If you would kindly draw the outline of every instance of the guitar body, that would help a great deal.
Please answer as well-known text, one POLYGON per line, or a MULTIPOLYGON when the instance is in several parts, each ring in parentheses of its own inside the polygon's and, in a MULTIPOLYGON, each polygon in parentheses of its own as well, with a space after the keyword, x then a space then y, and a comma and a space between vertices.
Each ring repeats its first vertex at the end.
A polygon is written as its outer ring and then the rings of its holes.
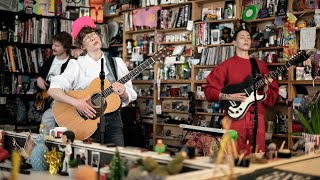
MULTIPOLYGON (((96 77, 90 84, 87 89, 83 90, 70 91, 66 93, 68 95, 72 97, 77 99, 81 99, 91 97, 88 103, 95 109, 97 113, 95 117, 91 119, 87 119, 78 112, 76 108, 68 104, 59 101, 55 101, 53 105, 53 113, 56 121, 59 127, 67 127, 67 129, 74 132, 77 140, 83 140, 89 138, 97 129, 98 124, 100 121, 100 114, 99 116, 100 108, 100 104, 95 104, 93 101, 97 94, 101 93, 100 84, 100 79, 96 77)), ((113 112, 117 110, 121 105, 121 101, 119 95, 113 92, 113 93, 106 97, 104 103, 105 101, 105 107, 104 114, 113 112)), ((104 82, 104 89, 109 88, 110 84, 106 79, 104 82)), ((100 98, 96 101, 100 103, 100 98)))
MULTIPOLYGON (((222 106, 227 109, 227 113, 229 117, 235 120, 237 120, 243 117, 249 108, 251 104, 253 104, 255 99, 254 98, 254 94, 253 90, 250 91, 246 90, 244 90, 253 85, 253 79, 251 75, 246 78, 246 79, 243 83, 226 86, 226 87, 222 89, 222 93, 230 94, 237 93, 247 93, 247 97, 245 102, 234 101, 226 100, 221 101, 222 106)), ((265 100, 267 94, 259 95, 256 90, 256 95, 257 101, 261 101, 265 100)))
POLYGON ((36 93, 34 106, 37 111, 44 111, 45 108, 51 100, 51 97, 47 94, 47 90, 40 90, 36 93))

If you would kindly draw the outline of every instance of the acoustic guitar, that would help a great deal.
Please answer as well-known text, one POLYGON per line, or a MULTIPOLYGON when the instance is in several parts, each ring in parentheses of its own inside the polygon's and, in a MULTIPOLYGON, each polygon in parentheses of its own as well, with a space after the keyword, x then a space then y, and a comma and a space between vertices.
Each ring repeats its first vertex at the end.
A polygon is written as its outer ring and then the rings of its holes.
MULTIPOLYGON (((100 78, 98 77, 91 82, 87 89, 83 90, 78 90, 66 92, 66 94, 74 98, 78 99, 82 99, 90 96, 88 103, 97 111, 96 117, 92 118, 87 118, 79 112, 78 112, 76 108, 68 104, 59 101, 55 101, 53 105, 53 112, 55 119, 57 123, 60 127, 67 127, 67 129, 73 131, 75 134, 77 140, 83 140, 89 138, 97 129, 98 124, 100 121, 100 116, 99 111, 101 94, 104 99, 105 104, 104 105, 105 108, 104 113, 110 113, 116 111, 120 107, 121 103, 120 98, 118 94, 114 93, 110 83, 105 79, 104 85, 104 89, 101 93, 100 86, 100 78)), ((163 60, 165 57, 170 55, 168 48, 163 48, 150 58, 146 60, 123 77, 119 80, 117 82, 124 84, 132 79, 142 72, 148 67, 153 64, 158 60, 163 60)))
MULTIPOLYGON (((227 111, 227 115, 234 120, 237 120, 243 117, 249 108, 254 102, 255 101, 254 96, 254 86, 252 85, 256 85, 255 86, 256 91, 266 84, 264 79, 272 78, 273 79, 278 76, 279 73, 286 70, 291 66, 296 65, 308 59, 309 55, 304 51, 300 51, 299 53, 294 56, 282 66, 271 72, 264 77, 260 77, 254 84, 252 75, 248 76, 245 81, 239 84, 235 84, 224 87, 221 92, 224 93, 228 94, 239 93, 246 93, 247 99, 243 102, 227 100, 222 100, 221 103, 222 107, 224 107, 227 111)), ((257 101, 262 101, 266 99, 266 94, 259 95, 257 92, 256 95, 257 101)), ((309 51, 312 52, 314 51, 309 51)))

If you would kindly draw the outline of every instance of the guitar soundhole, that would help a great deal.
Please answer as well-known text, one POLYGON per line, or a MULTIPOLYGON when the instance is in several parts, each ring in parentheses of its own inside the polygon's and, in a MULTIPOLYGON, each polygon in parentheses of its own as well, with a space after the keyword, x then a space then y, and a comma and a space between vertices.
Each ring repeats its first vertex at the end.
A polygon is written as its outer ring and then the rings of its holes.
POLYGON ((240 111, 242 111, 242 108, 239 108, 240 111))
POLYGON ((101 97, 99 93, 95 93, 97 94, 93 94, 91 98, 91 102, 93 106, 95 106, 100 107, 101 101, 100 100, 101 98, 99 97, 101 97))

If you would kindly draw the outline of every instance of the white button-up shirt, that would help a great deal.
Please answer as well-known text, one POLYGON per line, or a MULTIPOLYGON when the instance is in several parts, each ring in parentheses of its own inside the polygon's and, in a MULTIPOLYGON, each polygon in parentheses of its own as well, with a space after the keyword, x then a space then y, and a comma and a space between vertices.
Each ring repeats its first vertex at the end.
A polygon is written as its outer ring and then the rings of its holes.
MULTIPOLYGON (((64 72, 60 75, 53 77, 50 84, 50 88, 59 88, 65 91, 78 90, 85 90, 94 79, 99 77, 99 74, 101 70, 101 58, 104 57, 104 70, 106 77, 110 73, 106 67, 105 60, 109 60, 103 56, 97 61, 93 60, 87 53, 87 55, 78 57, 77 61, 71 58, 64 72)), ((137 94, 133 88, 131 80, 124 84, 126 91, 128 95, 128 99, 126 102, 122 102, 122 107, 126 106, 131 102, 137 99, 137 94)), ((118 78, 119 79, 123 77, 129 73, 129 72, 125 64, 121 58, 115 58, 116 60, 115 65, 118 78)))

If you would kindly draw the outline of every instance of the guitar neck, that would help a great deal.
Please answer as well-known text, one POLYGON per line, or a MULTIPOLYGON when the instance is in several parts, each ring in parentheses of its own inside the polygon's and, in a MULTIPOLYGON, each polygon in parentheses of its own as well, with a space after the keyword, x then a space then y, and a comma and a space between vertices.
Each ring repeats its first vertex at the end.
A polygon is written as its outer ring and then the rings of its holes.
MULTIPOLYGON (((255 85, 255 89, 259 89, 265 85, 265 79, 271 78, 274 79, 282 72, 288 69, 291 65, 289 61, 287 62, 286 63, 286 64, 282 66, 281 67, 276 69, 276 70, 271 72, 261 79, 256 82, 255 85)), ((253 85, 249 88, 253 89, 253 85)))
MULTIPOLYGON (((135 68, 126 75, 117 81, 118 82, 122 84, 124 84, 132 79, 138 75, 145 70, 148 66, 152 65, 155 61, 152 57, 142 63, 137 67, 135 68)), ((106 97, 113 93, 114 92, 111 86, 110 86, 102 92, 104 97, 106 97)))

